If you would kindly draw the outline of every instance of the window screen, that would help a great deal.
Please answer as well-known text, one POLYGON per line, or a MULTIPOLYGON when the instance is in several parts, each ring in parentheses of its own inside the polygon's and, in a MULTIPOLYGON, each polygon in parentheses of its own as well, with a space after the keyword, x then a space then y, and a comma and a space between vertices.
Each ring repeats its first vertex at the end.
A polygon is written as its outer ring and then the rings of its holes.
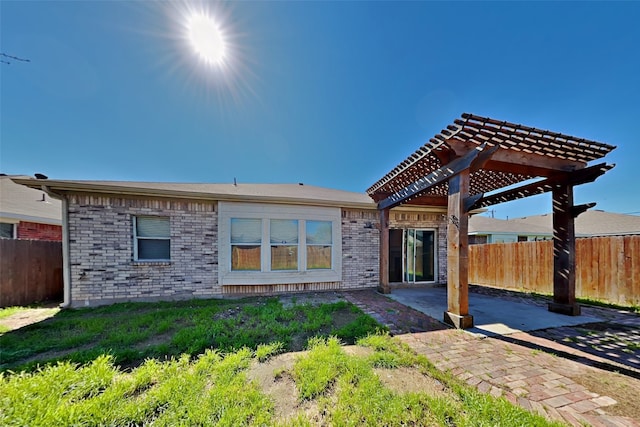
POLYGON ((10 223, 0 223, 0 237, 3 238, 14 238, 14 224, 10 223))
POLYGON ((231 218, 231 267, 232 271, 261 271, 261 254, 262 232, 262 219, 231 218))
POLYGON ((136 260, 170 260, 170 221, 168 217, 135 217, 135 230, 136 260))
POLYGON ((270 225, 271 261, 271 271, 282 270, 298 270, 298 220, 293 220, 271 219, 270 225))
POLYGON ((331 269, 332 265, 332 250, 333 246, 332 237, 332 221, 306 221, 307 267, 308 270, 317 269, 331 269))

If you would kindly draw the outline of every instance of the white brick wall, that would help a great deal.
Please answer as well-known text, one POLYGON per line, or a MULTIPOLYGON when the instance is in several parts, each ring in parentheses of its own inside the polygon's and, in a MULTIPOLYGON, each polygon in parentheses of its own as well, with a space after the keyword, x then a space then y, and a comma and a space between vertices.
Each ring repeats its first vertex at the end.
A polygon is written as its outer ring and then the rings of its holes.
POLYGON ((351 289, 377 287, 379 283, 379 240, 380 236, 379 225, 379 215, 377 210, 362 210, 342 209, 342 225, 343 289, 351 289))
POLYGON ((70 195, 69 202, 71 305, 75 307, 106 304, 123 301, 144 301, 210 297, 220 295, 221 289, 217 283, 217 215, 214 202, 199 202, 150 199, 133 199, 114 197, 98 197, 86 195, 70 195), (133 218, 137 215, 155 215, 171 217, 171 261, 155 263, 133 261, 133 218))
MULTIPOLYGON (((71 306, 76 307, 100 305, 126 301, 147 301, 215 297, 233 293, 218 284, 218 215, 216 202, 135 198, 74 194, 69 196, 69 238, 71 293, 71 306), (169 216, 171 225, 171 260, 167 262, 137 262, 133 260, 133 218, 137 215, 169 216)), ((334 289, 376 288, 379 284, 379 214, 377 210, 355 209, 343 209, 341 213, 342 253, 342 282, 318 284, 324 289, 328 286, 334 289)), ((446 282, 446 221, 441 214, 403 211, 390 213, 390 228, 437 228, 438 254, 438 282, 446 282)), ((291 286, 261 284, 243 289, 243 293, 274 293, 290 291, 291 286)), ((318 286, 306 284, 311 289, 318 286)))

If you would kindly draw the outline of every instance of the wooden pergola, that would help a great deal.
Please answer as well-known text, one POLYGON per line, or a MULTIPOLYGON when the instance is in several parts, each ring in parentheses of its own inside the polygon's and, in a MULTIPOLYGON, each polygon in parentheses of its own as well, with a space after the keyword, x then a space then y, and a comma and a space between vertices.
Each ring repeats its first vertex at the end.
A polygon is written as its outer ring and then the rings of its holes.
POLYGON ((448 308, 444 315, 445 321, 459 328, 473 327, 473 319, 468 310, 468 215, 472 210, 547 192, 552 192, 554 241, 554 288, 553 302, 548 305, 550 311, 571 315, 580 315, 580 309, 575 300, 575 243, 574 218, 596 203, 574 206, 572 187, 593 181, 615 166, 601 163, 589 166, 589 162, 605 157, 615 146, 549 131, 465 113, 368 189, 368 194, 377 202, 381 220, 380 259, 380 290, 385 293, 390 292, 388 271, 389 235, 389 209, 401 205, 447 206, 447 290, 448 308))

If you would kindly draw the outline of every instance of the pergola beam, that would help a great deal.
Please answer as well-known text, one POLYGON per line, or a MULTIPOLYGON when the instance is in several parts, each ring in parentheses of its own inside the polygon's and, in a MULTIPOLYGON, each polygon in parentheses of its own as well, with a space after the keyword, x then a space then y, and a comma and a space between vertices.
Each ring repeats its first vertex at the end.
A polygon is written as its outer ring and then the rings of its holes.
POLYGON ((575 186, 594 181, 616 165, 601 163, 596 165, 582 169, 566 174, 557 174, 544 180, 494 194, 488 196, 480 195, 481 197, 477 195, 470 196, 465 201, 466 211, 494 205, 552 191, 555 185, 565 182, 573 186, 575 186))
POLYGON ((419 179, 401 190, 391 195, 378 203, 378 209, 380 210, 392 208, 406 202, 410 199, 415 197, 435 186, 444 182, 466 170, 472 169, 476 170, 482 167, 497 150, 499 147, 495 146, 487 149, 485 144, 471 150, 461 157, 457 158, 446 165, 441 167, 424 177, 419 179))
POLYGON ((560 171, 565 172, 569 172, 586 167, 586 163, 579 161, 547 156, 531 152, 520 150, 513 150, 506 148, 494 141, 489 142, 489 139, 484 140, 476 135, 473 140, 462 141, 459 139, 463 136, 458 133, 455 137, 447 141, 447 144, 455 151, 457 155, 462 155, 478 145, 474 140, 480 141, 485 145, 490 144, 500 148, 491 158, 485 169, 499 170, 504 172, 512 167, 517 168, 518 173, 523 173, 522 171, 526 169, 531 171, 535 171, 535 175, 542 176, 547 176, 560 171), (494 167, 490 166, 495 163, 494 167))

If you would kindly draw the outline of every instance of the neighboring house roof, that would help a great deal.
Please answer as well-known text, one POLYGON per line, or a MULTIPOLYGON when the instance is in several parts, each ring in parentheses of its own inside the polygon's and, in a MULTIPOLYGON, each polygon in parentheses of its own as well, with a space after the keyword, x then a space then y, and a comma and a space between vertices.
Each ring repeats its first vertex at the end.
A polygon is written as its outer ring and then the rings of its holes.
MULTIPOLYGON (((607 212, 600 210, 588 210, 578 216, 575 220, 575 229, 577 235, 601 236, 612 235, 640 234, 640 216, 607 212)), ((552 214, 539 215, 513 219, 526 227, 530 226, 543 227, 552 230, 552 214)))
POLYGON ((118 181, 82 181, 60 180, 39 180, 31 178, 20 178, 13 181, 34 188, 45 186, 54 193, 67 192, 76 192, 129 195, 134 196, 146 196, 227 201, 244 201, 309 205, 368 208, 375 209, 376 205, 371 198, 364 193, 360 193, 329 189, 301 184, 230 184, 183 183, 134 182, 118 181))
POLYGON ((500 234, 537 235, 535 236, 548 235, 553 235, 552 231, 549 227, 534 225, 525 225, 514 220, 505 220, 476 215, 469 217, 468 234, 472 235, 477 234, 481 235, 500 234))
POLYGON ((5 220, 20 221, 25 221, 48 224, 61 225, 62 212, 61 207, 61 202, 48 196, 42 190, 26 187, 13 182, 14 179, 29 179, 29 177, 20 175, 0 175, 0 218, 5 220))
MULTIPOLYGON (((480 234, 484 235, 493 234, 548 235, 553 235, 552 214, 539 215, 505 220, 473 215, 469 220, 469 234, 480 234)), ((640 216, 629 215, 595 210, 589 210, 579 215, 575 220, 575 232, 578 237, 593 236, 640 234, 640 216)))

